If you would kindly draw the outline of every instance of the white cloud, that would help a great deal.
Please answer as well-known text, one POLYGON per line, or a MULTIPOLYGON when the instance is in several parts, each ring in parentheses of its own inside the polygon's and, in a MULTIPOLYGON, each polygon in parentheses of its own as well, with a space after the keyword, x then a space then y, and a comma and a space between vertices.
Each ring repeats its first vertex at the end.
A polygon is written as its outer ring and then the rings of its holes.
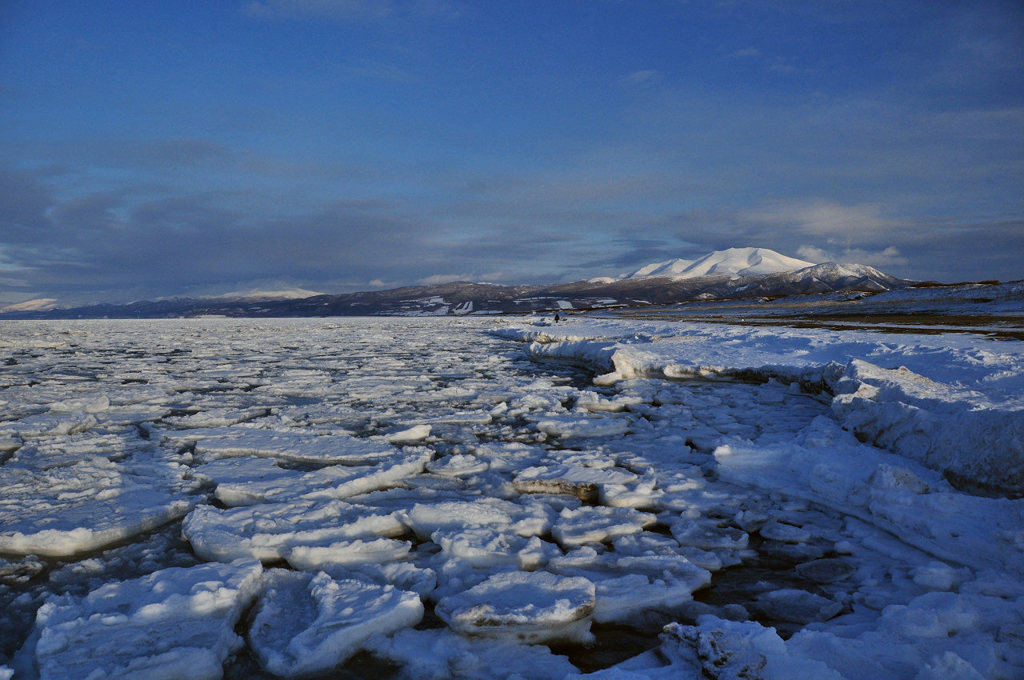
POLYGON ((841 248, 823 249, 819 247, 810 245, 802 245, 797 250, 797 256, 816 263, 829 262, 835 262, 864 264, 883 269, 892 266, 903 266, 908 264, 909 260, 895 246, 889 246, 881 250, 874 250, 859 248, 841 248))
POLYGON ((436 285, 458 281, 473 281, 475 277, 469 274, 436 274, 418 280, 417 283, 421 285, 436 285))
POLYGON ((728 55, 731 58, 755 58, 761 56, 761 52, 759 49, 752 47, 737 50, 728 55))
POLYGON ((374 19, 383 18, 391 14, 394 4, 389 0, 254 0, 245 6, 244 13, 252 17, 267 19, 303 17, 318 17, 344 20, 370 18, 374 19))
POLYGON ((746 212, 743 216, 746 220, 789 229, 805 234, 836 238, 852 239, 877 234, 896 227, 898 223, 882 215, 881 206, 874 204, 843 205, 829 201, 817 199, 774 203, 758 210, 746 212))
POLYGON ((661 80, 662 74, 656 70, 638 70, 625 76, 625 81, 632 84, 643 85, 653 84, 661 80))
POLYGON ((252 0, 241 9, 245 15, 260 19, 279 19, 316 18, 340 21, 369 20, 380 20, 398 16, 418 16, 453 17, 459 14, 458 8, 447 0, 252 0))

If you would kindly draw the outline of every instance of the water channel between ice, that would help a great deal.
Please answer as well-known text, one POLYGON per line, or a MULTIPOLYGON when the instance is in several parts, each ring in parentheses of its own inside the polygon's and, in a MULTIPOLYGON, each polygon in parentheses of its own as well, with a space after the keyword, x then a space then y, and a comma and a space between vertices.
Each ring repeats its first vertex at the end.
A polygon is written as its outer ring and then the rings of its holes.
MULTIPOLYGON (((0 351, 0 437, 2 469, 37 465, 37 477, 2 478, 9 503, 27 499, 25 526, 61 512, 68 495, 88 493, 69 481, 63 497, 51 471, 96 458, 109 475, 159 469, 171 477, 154 484, 153 499, 183 496, 214 514, 276 502, 280 488, 337 462, 315 453, 339 436, 426 455, 426 471, 406 474, 343 499, 365 513, 398 513, 410 523, 387 539, 411 544, 391 560, 409 566, 405 571, 371 563, 317 563, 333 577, 353 575, 419 592, 427 609, 417 631, 445 629, 434 605, 501 573, 519 570, 585 578, 596 584, 600 617, 590 627, 597 642, 551 640, 547 646, 587 673, 656 647, 665 623, 693 623, 702 613, 772 625, 784 638, 807 626, 827 628, 829 619, 857 610, 866 621, 889 604, 904 602, 916 593, 912 574, 930 559, 884 532, 824 508, 719 481, 713 450, 734 441, 770 446, 801 438, 816 419, 832 418, 828 404, 789 385, 727 381, 633 379, 598 388, 585 368, 528 359, 521 344, 487 334, 498 319, 383 319, 267 320, 189 320, 11 324, 0 351), (266 479, 244 465, 274 467, 276 486, 238 500, 266 479), (255 433, 282 445, 281 456, 268 444, 231 445, 237 435, 255 433), (544 519, 535 531, 522 528, 537 516, 544 519)), ((24 644, 39 606, 51 595, 82 596, 106 583, 136 578, 167 567, 189 567, 211 559, 182 535, 181 512, 174 519, 103 547, 48 556, 7 554, 0 562, 0 666, 24 644)), ((343 667, 341 677, 402 677, 401 649, 390 655, 358 653, 343 667)), ((229 660, 226 677, 268 677, 246 647, 229 660)), ((266 568, 294 569, 299 553, 292 544, 288 559, 262 559, 266 568)), ((254 613, 248 612, 235 628, 247 640, 254 613)), ((73 514, 88 522, 96 508, 78 504, 73 514)))

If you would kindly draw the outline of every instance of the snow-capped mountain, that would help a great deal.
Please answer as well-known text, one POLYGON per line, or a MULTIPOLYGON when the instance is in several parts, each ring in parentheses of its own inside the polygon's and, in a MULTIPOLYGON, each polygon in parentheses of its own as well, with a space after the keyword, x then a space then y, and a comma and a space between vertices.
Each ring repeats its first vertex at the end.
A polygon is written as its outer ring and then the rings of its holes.
POLYGON ((646 265, 624 277, 629 279, 643 278, 666 277, 677 279, 685 279, 714 276, 746 277, 789 272, 813 266, 815 263, 786 256, 769 249, 752 247, 743 247, 711 252, 695 260, 689 260, 681 258, 646 265))
POLYGON ((38 298, 10 305, 0 308, 0 314, 24 312, 36 312, 49 311, 55 309, 58 301, 54 298, 38 298))
POLYGON ((259 290, 235 291, 214 296, 208 296, 209 299, 224 300, 257 301, 301 299, 324 294, 320 292, 299 288, 287 288, 278 290, 259 290))

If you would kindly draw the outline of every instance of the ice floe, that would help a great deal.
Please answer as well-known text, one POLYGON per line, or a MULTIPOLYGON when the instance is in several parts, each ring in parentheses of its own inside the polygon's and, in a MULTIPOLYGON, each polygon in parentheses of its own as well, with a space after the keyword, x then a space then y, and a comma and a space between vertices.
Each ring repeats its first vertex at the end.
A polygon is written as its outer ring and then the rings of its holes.
POLYGON ((85 434, 71 436, 59 443, 47 440, 23 446, 3 465, 2 490, 0 494, 0 553, 33 554, 57 557, 89 552, 141 534, 187 513, 195 503, 194 484, 184 479, 187 468, 154 452, 138 436, 125 439, 85 434))
POLYGON ((560 577, 545 571, 529 572, 515 571, 497 574, 463 592, 443 598, 437 604, 436 612, 455 632, 530 644, 553 641, 587 642, 591 640, 590 628, 595 604, 595 585, 583 577, 560 577))
POLYGON ((466 319, 181 320, 10 324, 1 346, 0 445, 0 678, 157 677, 221 677, 390 674, 394 678, 563 678, 594 670, 594 678, 734 677, 763 678, 1017 678, 1024 672, 1024 506, 1016 481, 1024 384, 1021 343, 970 336, 927 336, 600 319, 548 323, 466 319))
POLYGON ((139 579, 109 584, 89 593, 82 599, 65 596, 46 603, 38 610, 34 631, 22 651, 25 675, 37 673, 41 680, 72 678, 135 678, 139 680, 189 678, 221 678, 225 659, 245 643, 233 630, 237 620, 262 589, 262 568, 258 562, 245 560, 229 563, 212 563, 185 569, 175 568, 158 571, 139 579))
POLYGON ((423 617, 423 606, 418 595, 388 586, 381 586, 354 579, 335 580, 322 572, 313 574, 273 570, 266 575, 267 584, 256 608, 249 631, 249 641, 261 665, 276 676, 294 678, 324 673, 341 664, 361 649, 364 642, 372 636, 390 633, 416 625, 423 617))
POLYGON ((251 557, 270 562, 284 559, 284 552, 294 547, 317 547, 328 546, 342 540, 379 536, 386 537, 402 536, 406 529, 397 512, 374 512, 342 501, 306 500, 289 503, 261 504, 225 509, 207 505, 199 505, 186 517, 182 525, 182 533, 199 556, 206 559, 226 561, 242 557, 251 557))

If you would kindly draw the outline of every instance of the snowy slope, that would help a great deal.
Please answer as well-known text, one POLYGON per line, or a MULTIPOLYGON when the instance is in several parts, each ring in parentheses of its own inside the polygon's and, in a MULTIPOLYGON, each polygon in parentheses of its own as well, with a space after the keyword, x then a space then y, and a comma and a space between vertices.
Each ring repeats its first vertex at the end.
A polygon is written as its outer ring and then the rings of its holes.
POLYGON ((677 259, 646 265, 625 278, 669 277, 677 279, 686 279, 710 276, 755 276, 792 271, 814 266, 814 263, 786 256, 768 249, 751 247, 743 247, 711 252, 695 260, 677 259))

